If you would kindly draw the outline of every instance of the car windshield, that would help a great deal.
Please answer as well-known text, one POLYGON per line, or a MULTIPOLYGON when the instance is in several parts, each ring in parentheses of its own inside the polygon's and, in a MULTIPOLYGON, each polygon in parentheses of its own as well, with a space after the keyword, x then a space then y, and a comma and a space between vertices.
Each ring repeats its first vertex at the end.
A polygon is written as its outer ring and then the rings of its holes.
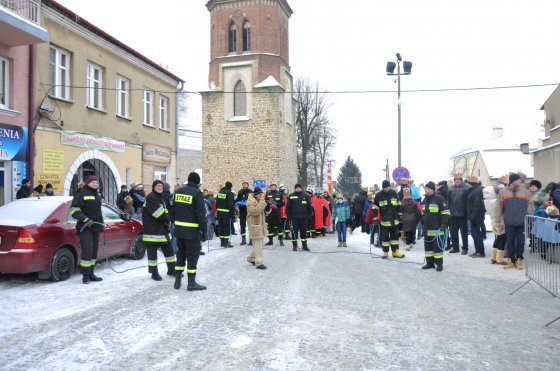
POLYGON ((42 223, 56 208, 60 206, 60 203, 56 202, 45 202, 37 200, 37 201, 19 201, 12 202, 0 207, 0 224, 2 220, 12 220, 27 221, 32 224, 42 223))

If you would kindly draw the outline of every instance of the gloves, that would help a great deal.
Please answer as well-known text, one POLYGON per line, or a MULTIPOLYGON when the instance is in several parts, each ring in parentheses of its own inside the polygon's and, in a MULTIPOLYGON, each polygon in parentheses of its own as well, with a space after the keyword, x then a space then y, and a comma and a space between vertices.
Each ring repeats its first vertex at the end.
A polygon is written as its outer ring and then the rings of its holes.
POLYGON ((199 234, 199 238, 201 242, 206 242, 208 239, 208 234, 206 233, 200 232, 199 234))
POLYGON ((88 218, 87 218, 83 221, 85 226, 91 228, 94 224, 95 222, 92 220, 88 218))

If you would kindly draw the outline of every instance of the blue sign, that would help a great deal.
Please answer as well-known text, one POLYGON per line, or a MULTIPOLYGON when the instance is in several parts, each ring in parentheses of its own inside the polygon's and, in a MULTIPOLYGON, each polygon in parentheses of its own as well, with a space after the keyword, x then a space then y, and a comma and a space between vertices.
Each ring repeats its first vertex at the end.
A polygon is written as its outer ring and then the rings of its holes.
POLYGON ((28 129, 25 127, 18 126, 0 123, 0 161, 26 161, 27 157, 28 135, 27 136, 28 129))
POLYGON ((253 180, 253 188, 258 187, 262 189, 266 188, 266 184, 267 186, 266 180, 253 180))
POLYGON ((399 184, 400 184, 402 179, 406 179, 410 178, 410 173, 408 169, 404 167, 401 166, 394 169, 392 175, 393 180, 399 184))

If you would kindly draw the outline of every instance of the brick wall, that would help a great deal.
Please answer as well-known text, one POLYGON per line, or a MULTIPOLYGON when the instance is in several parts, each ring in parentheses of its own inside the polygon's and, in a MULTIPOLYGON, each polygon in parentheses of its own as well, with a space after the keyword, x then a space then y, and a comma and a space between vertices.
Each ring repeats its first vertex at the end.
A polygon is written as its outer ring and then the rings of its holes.
POLYGON ((178 155, 178 169, 179 171, 178 178, 181 183, 187 180, 188 174, 196 170, 202 168, 202 151, 192 150, 188 150, 180 149, 178 155))

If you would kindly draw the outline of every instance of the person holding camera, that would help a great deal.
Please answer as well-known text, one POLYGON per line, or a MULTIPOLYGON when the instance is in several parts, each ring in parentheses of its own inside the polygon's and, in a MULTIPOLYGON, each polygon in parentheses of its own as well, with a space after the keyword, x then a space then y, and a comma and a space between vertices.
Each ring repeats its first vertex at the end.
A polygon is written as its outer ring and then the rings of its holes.
POLYGON ((148 258, 148 269, 152 277, 156 281, 161 281, 162 279, 158 272, 158 264, 157 251, 160 247, 164 255, 168 267, 167 275, 175 275, 175 265, 176 259, 171 244, 170 218, 167 207, 167 201, 164 197, 164 183, 160 180, 155 180, 152 185, 152 192, 148 194, 142 210, 143 230, 143 243, 146 245, 148 258))
POLYGON ((99 183, 97 176, 90 175, 86 179, 84 187, 75 194, 71 204, 70 215, 77 220, 76 229, 80 239, 81 250, 80 269, 83 276, 82 280, 84 284, 95 282, 102 281, 102 278, 95 275, 94 272, 98 250, 99 240, 99 235, 105 228, 101 207, 102 197, 98 191, 99 183))
POLYGON ((197 264, 201 250, 201 242, 205 242, 208 238, 207 227, 207 214, 203 195, 199 188, 200 184, 200 175, 195 172, 191 172, 188 177, 188 181, 187 185, 175 191, 172 201, 170 217, 174 221, 175 233, 178 245, 177 256, 177 261, 175 267, 175 278, 174 289, 180 289, 182 277, 186 265, 188 282, 187 291, 205 290, 207 286, 199 285, 195 280, 197 272, 197 264))

